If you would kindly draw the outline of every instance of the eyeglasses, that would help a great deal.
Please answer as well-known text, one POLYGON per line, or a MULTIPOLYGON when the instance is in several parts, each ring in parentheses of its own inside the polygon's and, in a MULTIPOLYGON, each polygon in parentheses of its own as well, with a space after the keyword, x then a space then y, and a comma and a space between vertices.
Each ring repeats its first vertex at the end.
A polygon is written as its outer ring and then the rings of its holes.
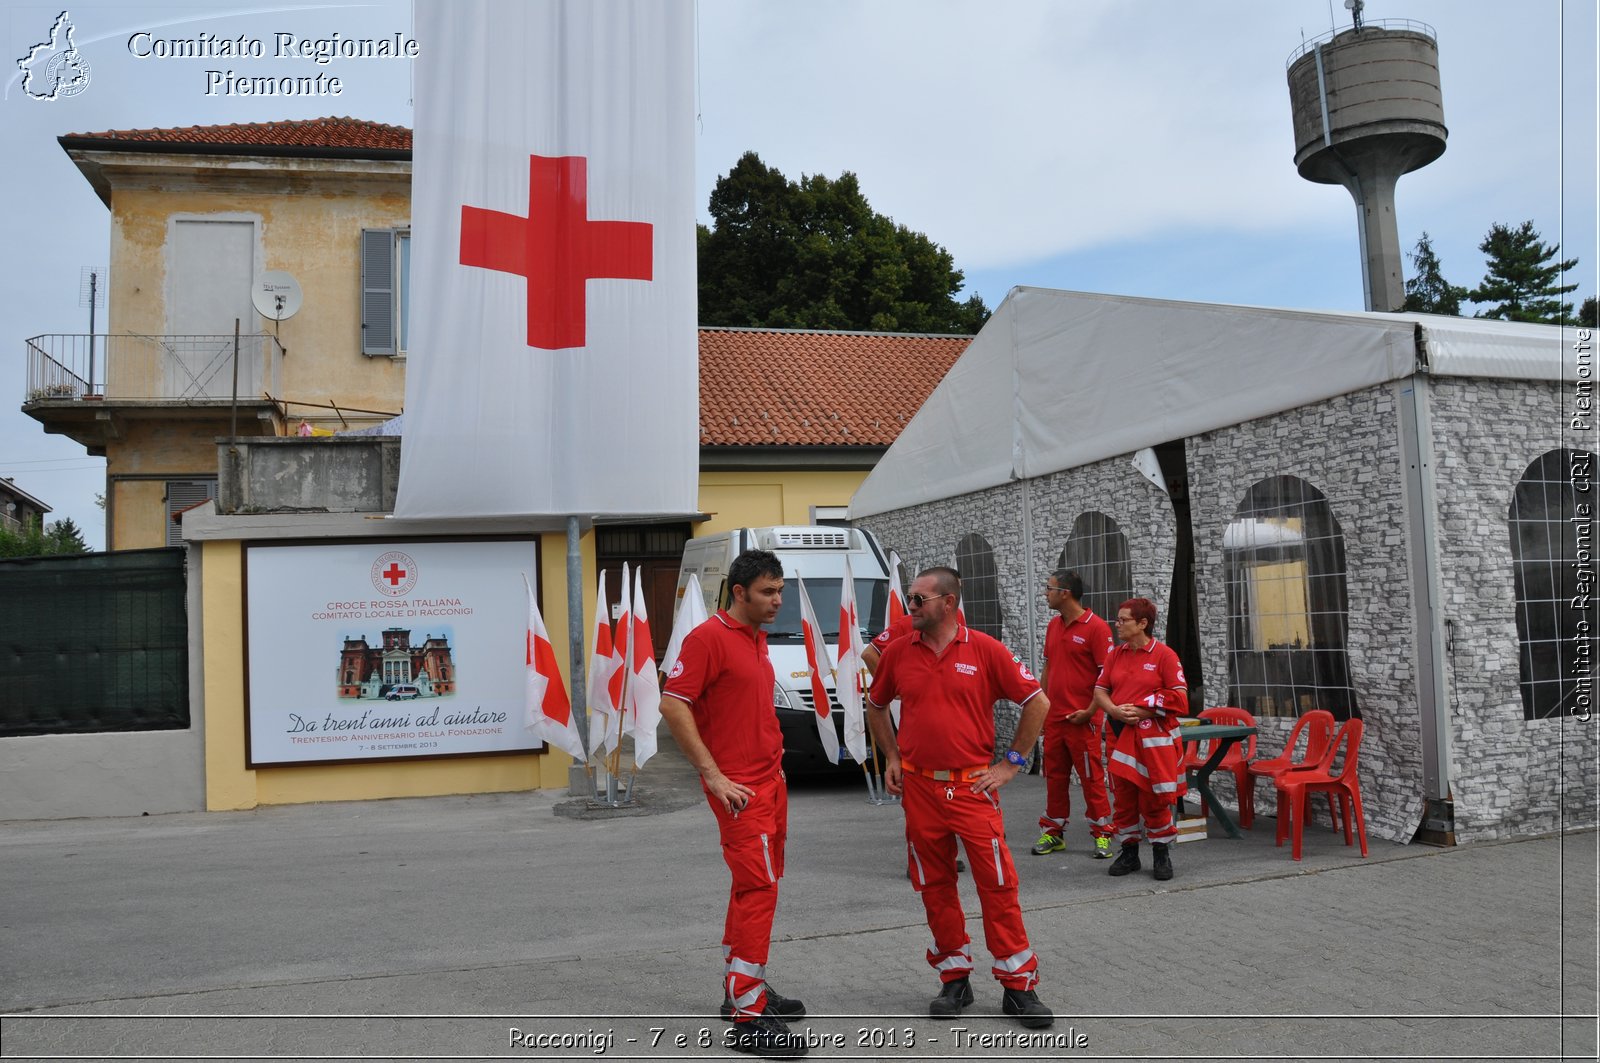
POLYGON ((1048 593, 1053 593, 1060 592, 1065 589, 1051 584, 1046 584, 1043 589, 1048 593))
POLYGON ((913 607, 919 607, 928 601, 952 595, 946 594, 925 595, 912 593, 906 596, 906 600, 907 604, 913 607))
POLYGON ((1135 618, 1118 616, 1118 617, 1113 618, 1115 623, 1119 624, 1124 623, 1131 623, 1135 622, 1135 618))

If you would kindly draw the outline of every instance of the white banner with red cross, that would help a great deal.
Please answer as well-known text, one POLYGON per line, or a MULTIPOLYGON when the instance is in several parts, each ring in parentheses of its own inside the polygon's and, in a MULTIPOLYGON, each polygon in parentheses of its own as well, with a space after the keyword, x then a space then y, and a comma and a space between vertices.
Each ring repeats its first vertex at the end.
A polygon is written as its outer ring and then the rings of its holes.
POLYGON ((693 6, 683 0, 418 0, 411 273, 400 306, 408 314, 405 422, 396 516, 663 515, 697 510, 698 411, 694 199, 693 6))

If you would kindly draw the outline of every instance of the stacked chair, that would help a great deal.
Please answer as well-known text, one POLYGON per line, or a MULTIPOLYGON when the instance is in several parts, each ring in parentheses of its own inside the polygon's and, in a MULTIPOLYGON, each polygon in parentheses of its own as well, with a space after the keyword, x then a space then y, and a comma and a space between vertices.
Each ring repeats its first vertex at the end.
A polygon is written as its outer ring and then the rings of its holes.
MULTIPOLYGON (((1336 722, 1331 712, 1319 708, 1307 712, 1298 719, 1292 729, 1282 755, 1274 758, 1250 761, 1246 766, 1246 775, 1239 787, 1240 826, 1248 829, 1253 825, 1255 780, 1262 778, 1273 780, 1275 786, 1279 776, 1292 769, 1308 769, 1317 767, 1331 746, 1336 722), (1303 735, 1305 739, 1304 751, 1298 760, 1293 754, 1303 735)), ((1278 816, 1282 824, 1286 810, 1280 801, 1278 816)), ((1329 795, 1330 815, 1335 815, 1333 797, 1329 795)))
MULTIPOLYGON (((1352 821, 1363 858, 1368 855, 1363 808, 1357 771, 1357 763, 1364 726, 1360 719, 1349 719, 1342 724, 1319 763, 1314 768, 1296 767, 1275 776, 1278 810, 1276 844, 1281 846, 1285 836, 1292 832, 1292 859, 1300 861, 1308 791, 1322 791, 1328 795, 1331 813, 1333 798, 1337 796, 1341 812, 1346 846, 1352 844, 1352 821)), ((1341 818, 1335 814, 1334 822, 1337 827, 1341 818)))

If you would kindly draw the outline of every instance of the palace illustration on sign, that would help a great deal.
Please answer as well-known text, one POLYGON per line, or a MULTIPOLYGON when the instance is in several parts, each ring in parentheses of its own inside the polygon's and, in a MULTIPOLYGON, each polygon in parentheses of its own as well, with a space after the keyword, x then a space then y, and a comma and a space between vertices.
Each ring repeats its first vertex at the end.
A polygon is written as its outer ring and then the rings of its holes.
POLYGON ((344 636, 336 678, 339 698, 404 700, 449 697, 457 691, 457 678, 448 628, 438 634, 427 633, 419 645, 412 645, 412 630, 397 627, 383 630, 375 646, 365 635, 344 636))

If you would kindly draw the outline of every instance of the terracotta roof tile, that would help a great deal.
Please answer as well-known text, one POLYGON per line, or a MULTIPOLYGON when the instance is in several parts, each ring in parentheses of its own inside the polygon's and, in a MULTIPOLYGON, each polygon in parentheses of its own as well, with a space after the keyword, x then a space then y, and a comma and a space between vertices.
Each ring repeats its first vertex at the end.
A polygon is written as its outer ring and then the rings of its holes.
POLYGON ((700 445, 889 446, 971 341, 970 336, 705 328, 700 329, 700 445))
POLYGON ((113 144, 159 144, 177 147, 256 147, 280 150, 298 148, 319 150, 411 152, 413 131, 405 127, 345 117, 323 117, 318 119, 166 128, 119 130, 71 134, 63 138, 72 142, 103 141, 113 144))

